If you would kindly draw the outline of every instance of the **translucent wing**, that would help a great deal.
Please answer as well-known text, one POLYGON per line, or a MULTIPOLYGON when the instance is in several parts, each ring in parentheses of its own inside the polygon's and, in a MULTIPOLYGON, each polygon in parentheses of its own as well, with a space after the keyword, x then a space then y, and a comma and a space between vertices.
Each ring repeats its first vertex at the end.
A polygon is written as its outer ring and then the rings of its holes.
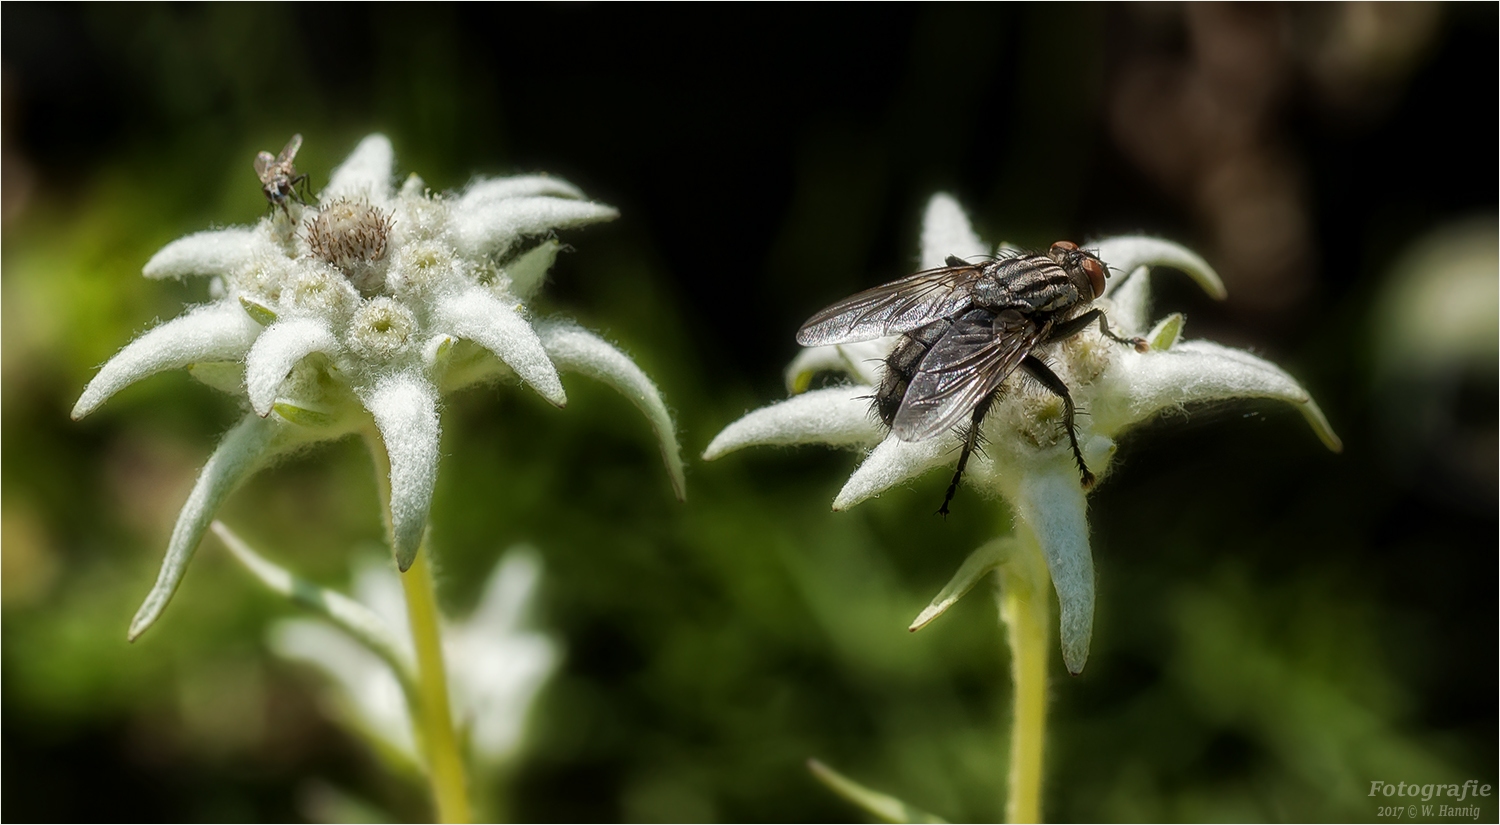
POLYGON ((902 441, 921 441, 938 435, 962 423, 982 401, 1010 375, 1035 345, 1051 330, 1051 321, 1038 322, 1024 313, 1009 310, 998 313, 976 308, 962 314, 924 356, 911 381, 892 424, 892 432, 902 441))
POLYGON ((254 163, 254 168, 257 175, 263 182, 267 177, 267 173, 271 166, 277 160, 268 152, 262 151, 257 154, 254 163))
POLYGON ((797 333, 797 343, 808 346, 850 343, 906 332, 955 314, 969 306, 972 300, 972 287, 983 272, 982 266, 951 266, 923 271, 862 292, 834 304, 811 317, 797 333))
POLYGON ((276 163, 286 164, 291 162, 299 150, 303 140, 299 132, 293 135, 276 159, 276 163))

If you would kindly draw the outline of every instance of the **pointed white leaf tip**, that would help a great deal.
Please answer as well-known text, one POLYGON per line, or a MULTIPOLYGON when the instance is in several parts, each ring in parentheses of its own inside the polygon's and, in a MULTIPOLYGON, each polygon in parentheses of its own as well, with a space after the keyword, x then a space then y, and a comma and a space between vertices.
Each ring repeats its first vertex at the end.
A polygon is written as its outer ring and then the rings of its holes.
POLYGON ((226 276, 234 273, 251 263, 258 254, 275 254, 276 250, 265 233, 255 228, 237 227, 198 232, 173 241, 156 253, 143 268, 144 277, 156 279, 181 278, 192 276, 226 276))
POLYGON ((165 370, 185 367, 196 362, 235 361, 243 357, 253 344, 261 328, 237 306, 225 302, 199 307, 173 320, 155 327, 131 342, 105 364, 87 386, 72 410, 72 419, 80 419, 96 409, 118 391, 146 377, 165 370))
POLYGON ((439 457, 439 421, 436 389, 424 378, 411 372, 383 378, 373 390, 365 394, 364 403, 374 418, 389 457, 390 469, 390 502, 395 561, 403 573, 412 565, 422 541, 434 487, 439 457))
POLYGON ((270 415, 279 388, 292 368, 305 357, 316 352, 332 353, 337 351, 338 344, 327 324, 320 319, 301 318, 278 322, 265 330, 247 355, 245 376, 249 399, 255 412, 263 417, 270 415))
POLYGON ((905 442, 892 435, 879 444, 856 470, 836 497, 832 508, 837 511, 848 509, 897 485, 917 477, 935 467, 957 460, 955 440, 947 437, 937 437, 918 442, 905 442))
POLYGON ((1118 236, 1100 240, 1092 244, 1098 255, 1113 271, 1113 276, 1106 286, 1105 294, 1110 295, 1112 285, 1117 287, 1124 276, 1131 276, 1140 267, 1166 266, 1181 270, 1192 278, 1213 298, 1221 300, 1227 296, 1227 292, 1218 274, 1200 255, 1175 242, 1147 236, 1118 236))
POLYGON ((715 437, 703 453, 703 460, 713 460, 730 452, 750 446, 769 445, 788 445, 818 443, 833 446, 865 446, 877 443, 884 437, 884 428, 871 413, 867 387, 846 386, 810 391, 787 400, 749 413, 728 426, 715 437))
POLYGON ((586 196, 579 188, 559 178, 546 175, 527 175, 496 179, 475 179, 458 200, 461 209, 521 197, 548 196, 583 200, 586 196))
POLYGON ((366 201, 377 206, 382 206, 391 199, 394 152, 389 139, 379 134, 372 134, 363 139, 348 158, 331 174, 329 183, 320 194, 319 198, 322 204, 327 205, 339 200, 366 201))
POLYGON ((579 372, 609 385, 630 400, 646 417, 657 437, 663 461, 667 468, 676 498, 685 501, 685 474, 674 424, 657 387, 629 357, 603 339, 569 321, 554 321, 540 322, 536 328, 541 344, 558 369, 579 372))
POLYGON ((956 199, 945 193, 938 193, 930 199, 923 218, 920 261, 922 270, 944 266, 947 257, 954 256, 967 259, 986 255, 990 251, 973 230, 966 214, 956 199))
POLYGON ((547 196, 531 196, 496 200, 484 200, 458 212, 453 219, 453 229, 456 245, 462 254, 470 256, 502 255, 510 250, 524 237, 542 235, 555 230, 576 227, 617 218, 619 214, 614 208, 594 202, 547 196))
POLYGON ((132 642, 153 625, 162 614, 185 574, 187 566, 220 505, 234 488, 269 456, 278 427, 274 419, 267 420, 252 414, 247 416, 226 435, 202 471, 177 520, 157 580, 130 625, 127 638, 132 642))
POLYGON ((566 395, 555 368, 536 332, 517 310, 505 304, 488 291, 480 287, 473 287, 461 293, 441 297, 434 308, 434 316, 442 328, 461 338, 473 341, 491 352, 548 401, 559 407, 566 406, 566 395))
POLYGON ((1013 537, 1001 537, 986 543, 969 555, 949 582, 916 618, 909 627, 909 631, 914 632, 923 628, 943 614, 974 587, 982 578, 998 569, 1015 549, 1017 542, 1013 537))

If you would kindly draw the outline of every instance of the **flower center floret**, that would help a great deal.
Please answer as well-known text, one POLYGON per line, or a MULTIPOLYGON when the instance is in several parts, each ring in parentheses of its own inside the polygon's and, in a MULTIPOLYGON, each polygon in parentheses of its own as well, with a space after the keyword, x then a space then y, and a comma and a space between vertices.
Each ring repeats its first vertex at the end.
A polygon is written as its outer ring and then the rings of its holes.
POLYGON ((398 249, 387 277, 387 284, 390 292, 399 296, 427 296, 447 282, 462 275, 462 268, 456 256, 443 243, 430 240, 413 242, 398 249))
POLYGON ((348 346, 365 361, 378 362, 389 362, 409 349, 418 325, 416 317, 407 307, 389 297, 381 296, 367 301, 355 313, 348 330, 348 346))
POLYGON ((297 268, 282 288, 280 296, 280 306, 298 313, 320 317, 347 318, 361 299, 358 292, 339 270, 321 263, 315 263, 297 268))
POLYGON ((366 297, 380 293, 384 287, 385 261, 390 233, 393 225, 391 218, 380 209, 363 200, 355 201, 339 199, 325 207, 308 224, 306 238, 309 251, 312 256, 334 266, 366 297))

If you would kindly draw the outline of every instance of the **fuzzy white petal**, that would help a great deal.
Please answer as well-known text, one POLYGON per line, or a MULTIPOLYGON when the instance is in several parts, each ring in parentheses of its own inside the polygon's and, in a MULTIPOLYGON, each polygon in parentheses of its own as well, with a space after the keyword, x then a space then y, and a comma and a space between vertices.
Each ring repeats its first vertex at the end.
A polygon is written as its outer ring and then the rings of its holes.
POLYGON ((144 277, 156 279, 175 278, 198 275, 207 276, 231 275, 263 254, 278 254, 275 246, 264 232, 254 228, 226 228, 195 233, 173 241, 156 253, 143 268, 144 277))
POLYGON ((819 372, 848 372, 848 365, 837 345, 825 345, 804 348, 797 354, 784 371, 784 378, 788 394, 794 395, 807 391, 811 379, 819 372))
POLYGON ((436 389, 424 378, 414 373, 399 373, 380 379, 375 388, 362 394, 362 401, 373 416, 385 446, 390 463, 390 486, 393 551, 399 569, 404 572, 410 567, 421 544, 428 517, 438 467, 440 431, 436 389))
POLYGON ((883 375, 885 367, 885 360, 902 336, 889 336, 868 341, 837 345, 847 363, 850 374, 859 382, 873 386, 879 383, 883 375))
POLYGON ((980 579, 999 568, 1015 550, 1017 544, 1014 537, 1007 536, 994 539, 972 552, 966 559, 948 583, 910 625, 909 630, 913 632, 921 629, 944 613, 954 604, 971 590, 980 579))
POLYGON ((562 246, 556 239, 546 239, 531 249, 518 255, 504 265, 504 273, 510 279, 512 292, 520 299, 527 300, 540 289, 562 246))
POLYGON ((1018 479, 1009 498, 1021 528, 1031 532, 1040 546, 1059 600, 1060 641, 1066 666, 1073 675, 1081 672, 1087 660, 1090 647, 1095 600, 1093 564, 1088 539, 1085 494, 1070 458, 1034 465, 1018 479))
POLYGON ((1130 272, 1126 276, 1114 275, 1105 288, 1107 296, 1102 302, 1107 309, 1108 322, 1116 334, 1124 336, 1142 335, 1150 321, 1150 267, 1141 266, 1130 272))
POLYGON ((704 460, 712 460, 743 447, 761 445, 789 445, 815 443, 836 446, 855 446, 876 443, 885 435, 885 429, 871 413, 868 387, 851 385, 814 390, 751 412, 728 426, 714 438, 703 454, 704 460))
POLYGON ((281 657, 307 664, 321 671, 333 681, 354 725, 379 741, 396 754, 415 765, 421 764, 414 739, 406 699, 399 683, 389 667, 372 653, 338 630, 319 621, 299 619, 276 623, 269 634, 270 647, 281 657))
POLYGON ((292 573, 259 555, 245 542, 219 521, 210 524, 213 531, 237 559, 271 590, 322 615, 384 660, 409 687, 415 684, 415 666, 409 641, 405 641, 405 626, 392 626, 364 605, 336 591, 325 588, 292 573))
POLYGON ((519 545, 507 551, 493 571, 483 590, 478 604, 465 624, 495 634, 510 632, 518 628, 540 585, 542 574, 542 559, 532 547, 519 545))
POLYGON ((515 753, 534 697, 560 658, 555 644, 541 634, 520 629, 521 619, 538 587, 542 564, 534 551, 522 548, 509 551, 490 576, 476 611, 465 621, 454 626, 445 638, 445 651, 453 677, 452 690, 455 706, 469 718, 471 746, 478 757, 495 763, 515 753))
POLYGON ((1166 266, 1183 270, 1213 298, 1222 300, 1226 295, 1224 285, 1215 271, 1201 256, 1178 244, 1161 239, 1142 236, 1122 236, 1102 240, 1093 245, 1101 259, 1110 266, 1111 274, 1104 293, 1114 304, 1109 319, 1133 334, 1140 334, 1150 327, 1150 307, 1149 278, 1151 267, 1166 266))
POLYGON ((462 211, 482 204, 520 197, 539 196, 551 196, 584 200, 585 196, 581 190, 562 179, 545 175, 531 175, 492 179, 481 179, 473 181, 457 201, 458 210, 462 211))
POLYGON ((457 248, 462 255, 473 257, 489 254, 504 254, 522 237, 543 234, 553 230, 574 227, 617 218, 619 212, 611 207, 591 202, 544 196, 533 196, 477 203, 468 209, 455 211, 451 224, 457 248))
POLYGON ((685 500, 684 468, 672 419, 656 386, 634 362, 611 344, 571 322, 550 321, 537 324, 536 330, 542 345, 558 369, 579 372, 606 383, 628 398, 646 416, 657 436, 663 460, 668 470, 678 500, 685 500))
POLYGON ((179 584, 192 557, 218 508, 233 489, 272 453, 275 439, 282 425, 275 419, 265 419, 250 413, 226 434, 200 474, 176 521, 158 578, 130 625, 127 637, 133 641, 159 618, 179 584))
POLYGON ((72 418, 78 419, 90 413, 116 392, 145 377, 164 370, 185 367, 199 361, 238 361, 250 349, 261 329, 236 303, 221 302, 197 308, 184 315, 151 329, 127 345, 104 365, 87 386, 72 411, 72 418))
POLYGON ((473 287, 458 293, 446 295, 437 301, 433 309, 434 321, 438 329, 478 344, 491 352, 513 370, 524 381, 550 402, 560 407, 566 405, 566 396, 554 366, 534 329, 520 314, 483 288, 473 287))
POLYGON ((394 155, 391 143, 384 135, 372 134, 363 139, 353 152, 331 175, 329 183, 320 194, 319 199, 325 205, 339 199, 365 200, 376 206, 384 206, 392 197, 392 179, 394 155))
POLYGON ((276 398, 276 394, 289 372, 301 359, 314 352, 332 353, 337 350, 338 344, 326 321, 312 318, 297 318, 279 321, 265 330, 254 344, 246 358, 245 378, 249 399, 254 410, 263 417, 269 415, 276 398))
POLYGON ((931 198, 924 214, 921 242, 920 264, 923 270, 944 266, 946 258, 951 255, 966 258, 987 255, 990 251, 973 230, 963 209, 953 197, 945 193, 938 193, 931 198))
POLYGON ((855 471, 834 500, 833 510, 847 509, 896 485, 918 476, 935 467, 956 461, 957 453, 955 440, 949 437, 937 437, 917 442, 905 442, 890 434, 878 445, 855 471))
POLYGON ((844 372, 860 383, 873 386, 879 382, 886 358, 900 336, 890 336, 872 340, 853 343, 805 348, 789 365, 785 372, 788 393, 805 391, 809 382, 818 371, 844 372))
POLYGON ((1275 365, 1246 352, 1207 341, 1185 341, 1166 351, 1139 354, 1131 352, 1120 353, 1118 365, 1102 379, 1108 384, 1094 393, 1090 408, 1093 430, 1114 434, 1165 409, 1181 407, 1191 403, 1237 398, 1270 398, 1294 404, 1328 447, 1337 452, 1343 447, 1315 402, 1293 378, 1275 365))

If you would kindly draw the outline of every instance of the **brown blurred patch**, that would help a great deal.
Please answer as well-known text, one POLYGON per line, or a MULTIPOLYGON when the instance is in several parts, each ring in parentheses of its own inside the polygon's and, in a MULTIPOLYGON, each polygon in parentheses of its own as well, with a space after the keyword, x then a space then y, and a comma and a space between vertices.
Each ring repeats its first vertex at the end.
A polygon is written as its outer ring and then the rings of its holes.
POLYGON ((1430 6, 1354 3, 1307 9, 1273 5, 1203 4, 1123 7, 1123 25, 1115 29, 1115 46, 1121 53, 1108 99, 1109 128, 1122 152, 1150 179, 1193 211, 1212 246, 1210 254, 1239 309, 1265 322, 1291 319, 1310 293, 1317 256, 1308 200, 1306 176, 1293 145, 1288 122, 1295 106, 1305 104, 1332 119, 1350 111, 1377 112, 1394 96, 1435 31, 1438 12, 1430 6))

